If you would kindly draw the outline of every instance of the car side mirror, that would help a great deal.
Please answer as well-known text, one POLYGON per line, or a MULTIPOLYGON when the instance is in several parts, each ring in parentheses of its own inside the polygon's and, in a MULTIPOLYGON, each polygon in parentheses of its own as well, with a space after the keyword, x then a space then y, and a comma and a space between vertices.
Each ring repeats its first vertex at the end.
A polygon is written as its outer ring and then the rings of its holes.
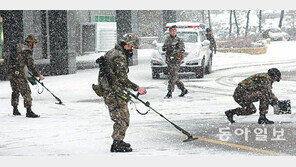
POLYGON ((155 39, 152 43, 153 46, 157 47, 157 43, 158 44, 156 40, 155 39))
POLYGON ((210 45, 210 41, 209 40, 205 40, 200 44, 203 46, 209 46, 210 45))

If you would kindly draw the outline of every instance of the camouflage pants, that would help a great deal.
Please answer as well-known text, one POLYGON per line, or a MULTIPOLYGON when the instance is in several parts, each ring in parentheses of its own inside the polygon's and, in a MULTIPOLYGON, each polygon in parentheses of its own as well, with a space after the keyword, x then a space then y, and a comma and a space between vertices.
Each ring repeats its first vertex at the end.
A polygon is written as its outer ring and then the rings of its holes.
POLYGON ((233 96, 234 100, 242 107, 239 107, 234 110, 234 113, 238 115, 250 115, 256 113, 256 108, 253 103, 259 101, 259 107, 260 115, 264 115, 267 114, 269 105, 269 101, 268 96, 259 91, 255 92, 249 92, 247 91, 243 88, 239 86, 235 89, 235 91, 233 96))
POLYGON ((112 140, 123 140, 125 136, 126 131, 129 125, 130 117, 128 106, 127 102, 122 99, 119 97, 116 98, 114 94, 110 93, 104 97, 105 104, 108 106, 110 116, 112 121, 114 121, 112 138, 114 139, 112 140))
POLYGON ((178 64, 168 64, 168 80, 169 78, 168 85, 168 91, 170 91, 174 92, 174 90, 176 84, 179 89, 183 89, 184 88, 184 84, 180 81, 178 74, 179 68, 180 70, 180 65, 178 64))
POLYGON ((24 107, 27 108, 32 106, 32 102, 31 91, 27 81, 25 77, 26 76, 10 76, 9 78, 10 80, 10 84, 12 89, 11 104, 13 107, 17 107, 19 103, 19 95, 21 94, 24 100, 24 107))

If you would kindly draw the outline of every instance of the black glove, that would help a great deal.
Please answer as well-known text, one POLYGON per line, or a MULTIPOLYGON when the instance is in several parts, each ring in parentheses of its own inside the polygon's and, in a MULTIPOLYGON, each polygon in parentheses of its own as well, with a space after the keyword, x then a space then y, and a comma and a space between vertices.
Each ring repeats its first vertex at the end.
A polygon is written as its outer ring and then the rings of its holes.
POLYGON ((162 48, 162 51, 166 51, 167 50, 167 46, 165 44, 162 48))

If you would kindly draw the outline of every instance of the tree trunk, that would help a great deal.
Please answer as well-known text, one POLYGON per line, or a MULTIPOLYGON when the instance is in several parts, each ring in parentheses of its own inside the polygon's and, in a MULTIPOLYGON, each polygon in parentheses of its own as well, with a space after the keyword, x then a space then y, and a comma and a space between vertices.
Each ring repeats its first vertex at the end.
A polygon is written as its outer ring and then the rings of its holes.
POLYGON ((231 37, 232 29, 232 10, 230 10, 230 16, 229 29, 229 37, 231 37))
POLYGON ((238 37, 240 33, 239 32, 239 27, 236 15, 236 11, 234 9, 233 12, 234 17, 237 30, 237 37, 238 37))
POLYGON ((212 29, 211 23, 210 10, 208 10, 208 16, 209 28, 212 29))
POLYGON ((259 32, 262 33, 262 10, 259 10, 259 32))
POLYGON ((249 21, 249 17, 250 13, 251 10, 248 10, 247 15, 247 19, 245 31, 245 36, 249 35, 248 34, 249 21))
POLYGON ((204 10, 201 11, 202 19, 202 23, 205 23, 205 15, 204 10))
POLYGON ((281 13, 280 17, 279 26, 277 27, 282 28, 282 23, 284 16, 284 10, 282 10, 281 13))

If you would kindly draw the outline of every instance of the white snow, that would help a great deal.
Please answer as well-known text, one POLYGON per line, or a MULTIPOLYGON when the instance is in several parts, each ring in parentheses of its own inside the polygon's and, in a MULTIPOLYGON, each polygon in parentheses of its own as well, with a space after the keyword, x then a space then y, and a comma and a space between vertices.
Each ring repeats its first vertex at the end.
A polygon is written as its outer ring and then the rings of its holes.
MULTIPOLYGON (((185 136, 172 134, 169 132, 180 133, 176 129, 152 111, 144 116, 139 115, 135 110, 131 109, 131 122, 125 140, 133 145, 134 152, 126 154, 110 154, 109 150, 112 142, 111 136, 113 123, 110 119, 108 111, 101 97, 97 97, 90 86, 97 81, 98 69, 81 70, 75 74, 59 76, 47 76, 43 83, 64 102, 64 106, 54 104, 55 100, 46 90, 40 96, 37 92, 36 88, 32 86, 33 111, 42 116, 37 119, 29 119, 25 117, 25 111, 21 97, 19 109, 23 116, 13 117, 10 102, 11 90, 9 81, 0 81, 0 155, 4 156, 11 155, 107 155, 118 156, 141 155, 190 155, 194 154, 205 155, 237 155, 239 152, 231 151, 226 152, 213 147, 204 148, 190 143, 181 143, 185 136)), ((152 49, 145 49, 139 50, 139 65, 130 67, 129 79, 141 86, 147 88, 148 94, 140 97, 145 101, 149 101, 154 108, 171 120, 178 123, 185 129, 189 129, 194 126, 195 122, 190 122, 190 127, 183 127, 184 123, 195 118, 209 119, 209 124, 212 119, 221 119, 225 120, 224 111, 228 109, 238 107, 232 98, 232 94, 238 82, 250 75, 259 72, 265 72, 272 67, 277 67, 283 72, 295 71, 296 57, 294 53, 296 42, 292 41, 283 41, 281 42, 272 42, 268 47, 268 52, 263 55, 254 55, 231 53, 217 53, 213 59, 213 72, 202 79, 182 79, 190 93, 184 98, 178 98, 179 90, 175 91, 171 100, 162 99, 167 92, 167 79, 153 80, 151 75, 150 60, 152 49)), ((274 84, 274 93, 281 99, 290 99, 292 103, 292 115, 274 116, 271 108, 268 117, 275 121, 290 121, 295 123, 295 97, 292 92, 296 92, 296 86, 295 79, 283 75, 283 81, 274 84)), ((256 122, 258 113, 253 116, 236 118, 240 122, 256 122)), ((138 108, 142 111, 147 109, 137 102, 138 108)), ((94 60, 101 55, 100 54, 88 56, 94 60)), ((239 155, 251 155, 242 151, 239 155)))

